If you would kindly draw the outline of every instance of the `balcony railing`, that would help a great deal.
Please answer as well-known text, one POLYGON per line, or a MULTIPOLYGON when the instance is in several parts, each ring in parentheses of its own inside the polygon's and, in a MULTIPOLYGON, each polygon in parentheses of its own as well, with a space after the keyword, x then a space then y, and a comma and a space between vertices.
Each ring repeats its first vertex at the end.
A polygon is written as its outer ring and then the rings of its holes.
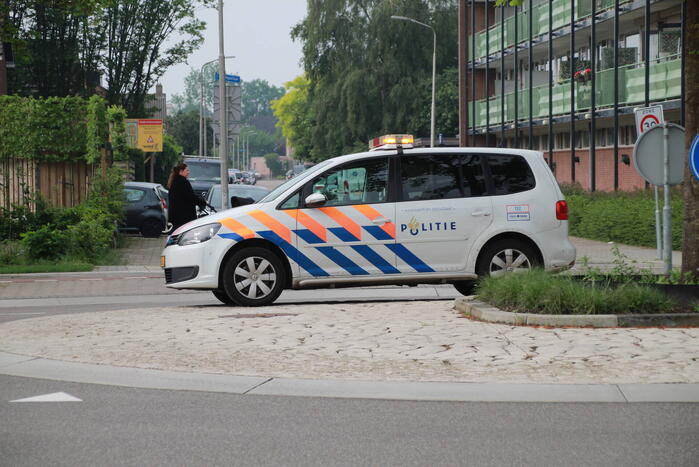
MULTIPOLYGON (((681 58, 674 56, 664 58, 651 65, 649 84, 651 101, 667 100, 680 97, 681 91, 681 58)), ((627 105, 645 102, 645 68, 643 63, 619 67, 619 82, 618 99, 619 105, 627 105)), ((595 108, 600 108, 614 106, 614 69, 608 69, 596 73, 596 89, 595 108)), ((570 113, 571 81, 553 86, 552 99, 553 116, 570 113)), ((549 114, 549 85, 532 87, 532 118, 536 119, 547 118, 549 114)), ((575 111, 589 110, 591 105, 591 81, 572 83, 575 87, 575 111)), ((492 96, 489 101, 489 126, 502 125, 501 104, 501 96, 492 96)), ((517 120, 529 120, 529 88, 518 90, 517 97, 518 103, 517 120)), ((515 96, 513 92, 505 95, 505 123, 515 121, 515 96)), ((486 99, 476 101, 476 126, 486 126, 486 99)), ((470 127, 474 122, 473 103, 469 101, 468 106, 470 127)))
MULTIPOLYGON (((570 24, 571 14, 571 8, 575 8, 577 21, 591 15, 592 7, 592 1, 597 1, 597 13, 614 7, 614 0, 575 0, 575 6, 571 0, 554 0, 534 6, 531 11, 523 10, 518 13, 517 18, 518 23, 517 34, 518 43, 528 41, 529 35, 529 14, 532 14, 532 36, 535 37, 548 32, 549 9, 553 8, 552 19, 552 25, 555 30, 570 24)), ((469 41, 469 60, 472 56, 474 46, 475 48, 475 57, 478 59, 486 56, 486 30, 476 33, 474 41, 469 41)), ((501 24, 498 22, 489 29, 488 37, 489 43, 488 50, 491 55, 501 49, 501 24)), ((505 41, 505 47, 513 46, 515 39, 515 16, 505 19, 504 31, 505 41)), ((633 0, 620 0, 620 4, 628 3, 633 0)))

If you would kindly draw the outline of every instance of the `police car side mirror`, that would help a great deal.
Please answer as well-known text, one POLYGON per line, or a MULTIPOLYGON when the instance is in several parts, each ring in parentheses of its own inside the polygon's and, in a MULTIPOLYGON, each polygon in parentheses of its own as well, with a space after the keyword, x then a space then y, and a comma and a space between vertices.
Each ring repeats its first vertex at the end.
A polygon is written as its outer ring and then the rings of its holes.
POLYGON ((314 193, 305 198, 305 203, 306 207, 316 207, 324 205, 328 199, 321 193, 314 193))

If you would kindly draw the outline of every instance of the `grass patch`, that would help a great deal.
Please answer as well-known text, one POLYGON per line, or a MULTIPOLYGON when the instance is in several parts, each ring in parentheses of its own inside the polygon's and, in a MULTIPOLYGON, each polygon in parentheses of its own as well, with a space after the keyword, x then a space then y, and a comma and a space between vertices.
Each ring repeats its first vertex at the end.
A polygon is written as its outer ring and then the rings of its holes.
POLYGON ((686 310, 678 309, 677 303, 659 291, 636 283, 628 283, 614 287, 607 284, 591 283, 584 283, 563 275, 553 275, 542 270, 535 270, 525 273, 509 274, 499 277, 488 277, 479 282, 476 292, 480 299, 501 309, 513 312, 568 315, 569 314, 595 315, 600 314, 634 314, 667 313, 686 310))
POLYGON ((75 262, 68 261, 64 262, 24 265, 14 265, 0 266, 0 274, 14 274, 37 273, 72 272, 78 272, 91 271, 94 269, 94 265, 83 262, 75 262))

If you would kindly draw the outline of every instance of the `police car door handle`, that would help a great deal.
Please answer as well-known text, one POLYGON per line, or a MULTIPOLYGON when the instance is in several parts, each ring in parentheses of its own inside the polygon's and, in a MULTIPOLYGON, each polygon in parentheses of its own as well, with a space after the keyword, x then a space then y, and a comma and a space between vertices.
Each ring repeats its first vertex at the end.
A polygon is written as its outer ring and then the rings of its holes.
POLYGON ((470 214, 474 217, 486 216, 490 216, 492 214, 488 211, 475 211, 470 214))
POLYGON ((376 218, 371 221, 373 224, 380 225, 391 222, 391 220, 384 217, 380 217, 376 218))

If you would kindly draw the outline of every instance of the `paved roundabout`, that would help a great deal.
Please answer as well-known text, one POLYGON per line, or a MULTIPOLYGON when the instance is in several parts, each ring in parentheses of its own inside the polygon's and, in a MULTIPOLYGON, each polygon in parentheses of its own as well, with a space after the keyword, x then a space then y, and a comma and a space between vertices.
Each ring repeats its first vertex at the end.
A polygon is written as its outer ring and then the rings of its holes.
MULTIPOLYGON (((628 385, 669 383, 689 394, 689 399, 699 401, 699 328, 562 328, 528 327, 473 321, 454 308, 454 300, 273 306, 254 309, 222 306, 170 307, 60 315, 14 321, 0 325, 0 373, 23 375, 12 369, 14 364, 41 358, 44 370, 49 362, 77 362, 94 371, 125 369, 155 370, 183 376, 189 374, 250 378, 250 388, 271 378, 307 381, 409 383, 484 383, 514 385, 628 385)), ((55 379, 76 380, 56 373, 55 379)))

